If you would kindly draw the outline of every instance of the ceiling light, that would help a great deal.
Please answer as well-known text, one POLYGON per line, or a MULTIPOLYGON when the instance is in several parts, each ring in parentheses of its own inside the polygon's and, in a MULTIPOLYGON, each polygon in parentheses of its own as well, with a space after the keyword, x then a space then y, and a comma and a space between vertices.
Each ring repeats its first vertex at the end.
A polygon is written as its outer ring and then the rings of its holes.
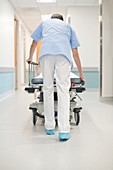
POLYGON ((38 3, 56 3, 56 0, 37 0, 38 3))

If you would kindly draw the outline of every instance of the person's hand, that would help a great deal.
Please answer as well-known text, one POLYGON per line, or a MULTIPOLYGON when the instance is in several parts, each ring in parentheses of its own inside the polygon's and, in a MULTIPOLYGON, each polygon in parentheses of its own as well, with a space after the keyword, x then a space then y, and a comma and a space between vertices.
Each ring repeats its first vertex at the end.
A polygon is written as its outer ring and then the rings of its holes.
POLYGON ((84 85, 85 83, 85 79, 83 75, 81 76, 80 76, 82 84, 84 85))
POLYGON ((81 80, 85 82, 85 80, 84 76, 79 77, 81 78, 81 80))
POLYGON ((29 63, 32 62, 32 58, 30 57, 25 61, 29 63))

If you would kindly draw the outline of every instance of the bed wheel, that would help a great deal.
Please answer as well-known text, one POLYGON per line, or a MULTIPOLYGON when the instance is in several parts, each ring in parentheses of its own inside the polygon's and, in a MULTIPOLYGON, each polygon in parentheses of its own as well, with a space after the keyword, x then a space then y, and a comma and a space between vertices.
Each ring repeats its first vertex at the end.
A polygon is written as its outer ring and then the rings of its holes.
POLYGON ((35 109, 32 110, 33 114, 33 125, 35 125, 37 120, 36 111, 35 109))
POLYGON ((58 120, 56 118, 55 121, 56 126, 58 126, 58 120))
POLYGON ((80 113, 78 112, 74 112, 74 114, 75 124, 78 125, 80 121, 80 113))
POLYGON ((80 112, 82 109, 82 107, 78 107, 80 108, 75 108, 73 109, 74 115, 75 123, 77 126, 80 122, 80 112))

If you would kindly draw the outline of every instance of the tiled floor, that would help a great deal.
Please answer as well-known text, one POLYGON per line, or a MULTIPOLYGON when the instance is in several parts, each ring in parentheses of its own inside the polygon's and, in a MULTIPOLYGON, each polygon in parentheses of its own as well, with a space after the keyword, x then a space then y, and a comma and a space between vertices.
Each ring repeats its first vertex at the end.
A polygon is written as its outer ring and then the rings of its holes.
POLYGON ((29 104, 33 102, 33 94, 28 94, 22 90, 18 92, 6 99, 0 102, 0 170, 113 170, 113 102, 105 103, 99 102, 99 94, 96 92, 84 92, 81 96, 83 100, 80 104, 82 105, 83 109, 81 113, 81 122, 79 126, 71 126, 71 139, 66 142, 58 142, 58 132, 56 128, 56 134, 53 136, 47 136, 44 132, 44 126, 38 124, 34 127, 32 123, 32 113, 28 108, 29 104))

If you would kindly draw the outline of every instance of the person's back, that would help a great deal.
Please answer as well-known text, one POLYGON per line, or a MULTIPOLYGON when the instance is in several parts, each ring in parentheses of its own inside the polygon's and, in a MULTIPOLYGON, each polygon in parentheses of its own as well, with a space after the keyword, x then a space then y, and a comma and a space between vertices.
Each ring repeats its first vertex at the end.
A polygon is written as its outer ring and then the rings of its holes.
POLYGON ((58 19, 50 19, 48 20, 47 20, 43 22, 42 23, 42 30, 43 28, 42 36, 43 40, 47 40, 45 39, 48 38, 48 42, 51 43, 61 43, 61 39, 62 41, 63 42, 70 43, 71 30, 69 25, 65 23, 65 22, 58 19))
POLYGON ((42 22, 32 35, 32 37, 37 43, 38 39, 42 38, 42 43, 40 52, 39 57, 40 58, 48 54, 54 55, 58 55, 60 54, 66 57, 71 64, 72 64, 72 60, 70 51, 73 46, 73 41, 74 43, 74 47, 78 47, 80 45, 75 33, 69 25, 63 21, 59 19, 54 18, 42 22))
POLYGON ((45 55, 45 53, 56 55, 61 54, 67 57, 70 56, 70 41, 71 31, 70 26, 63 21, 62 21, 58 19, 52 19, 42 22, 42 42, 43 42, 42 44, 40 56, 45 55))

